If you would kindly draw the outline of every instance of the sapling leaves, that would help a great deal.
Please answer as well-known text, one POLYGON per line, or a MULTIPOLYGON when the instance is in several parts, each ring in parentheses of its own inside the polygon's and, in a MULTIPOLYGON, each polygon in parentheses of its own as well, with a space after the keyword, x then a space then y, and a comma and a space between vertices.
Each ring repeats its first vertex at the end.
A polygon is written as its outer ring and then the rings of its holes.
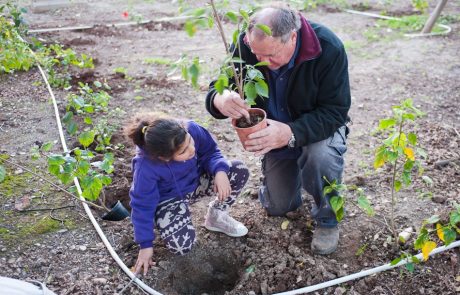
POLYGON ((268 36, 272 36, 272 32, 269 26, 262 24, 256 24, 256 27, 262 31, 268 36))
POLYGON ((94 141, 95 136, 95 132, 94 130, 90 130, 81 133, 78 138, 79 142, 86 148, 91 145, 94 141))
POLYGON ((257 79, 257 81, 255 85, 257 94, 260 96, 268 98, 269 93, 269 89, 267 84, 264 80, 260 79, 257 79))

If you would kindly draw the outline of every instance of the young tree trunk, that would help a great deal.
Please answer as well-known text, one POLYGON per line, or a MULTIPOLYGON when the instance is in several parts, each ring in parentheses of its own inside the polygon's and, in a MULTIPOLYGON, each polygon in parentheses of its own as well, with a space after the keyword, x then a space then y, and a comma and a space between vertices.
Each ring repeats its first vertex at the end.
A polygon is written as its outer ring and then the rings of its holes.
POLYGON ((437 5, 435 9, 431 15, 430 16, 423 28, 421 33, 424 34, 430 33, 431 32, 436 21, 444 7, 447 2, 447 0, 440 0, 437 5))

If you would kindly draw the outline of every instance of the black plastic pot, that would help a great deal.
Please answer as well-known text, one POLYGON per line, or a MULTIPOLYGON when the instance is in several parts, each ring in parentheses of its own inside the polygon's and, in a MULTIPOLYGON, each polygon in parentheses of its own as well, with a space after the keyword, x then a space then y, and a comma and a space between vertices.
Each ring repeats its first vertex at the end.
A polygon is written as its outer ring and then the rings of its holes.
POLYGON ((128 211, 123 205, 120 201, 116 201, 118 202, 112 207, 111 211, 103 215, 102 218, 103 220, 116 221, 120 221, 126 218, 130 215, 128 211))

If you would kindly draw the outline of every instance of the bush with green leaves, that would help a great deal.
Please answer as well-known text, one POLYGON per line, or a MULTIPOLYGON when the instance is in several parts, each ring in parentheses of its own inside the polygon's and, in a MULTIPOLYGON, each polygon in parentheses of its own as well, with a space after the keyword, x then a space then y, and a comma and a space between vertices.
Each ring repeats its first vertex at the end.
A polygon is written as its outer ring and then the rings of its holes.
POLYGON ((21 14, 26 11, 8 3, 6 4, 0 5, 0 73, 10 73, 19 70, 27 71, 33 66, 35 62, 34 58, 29 49, 28 44, 24 43, 19 37, 19 33, 23 33, 27 30, 22 18, 21 14))
POLYGON ((69 94, 67 98, 66 112, 62 119, 67 131, 71 135, 75 135, 79 128, 77 121, 75 120, 75 116, 83 116, 83 122, 88 125, 93 125, 93 120, 90 115, 96 113, 108 111, 108 106, 111 96, 104 90, 109 90, 110 88, 106 83, 102 83, 96 80, 93 84, 95 89, 86 84, 79 82, 78 92, 69 94))
MULTIPOLYGON (((65 185, 71 184, 75 177, 79 180, 82 191, 82 196, 89 201, 96 201, 99 197, 104 187, 108 185, 112 182, 110 175, 113 171, 113 165, 114 157, 112 153, 105 153, 102 161, 92 161, 95 157, 94 153, 86 149, 75 148, 70 154, 53 154, 48 157, 48 170, 53 175, 62 183, 65 185)), ((86 147, 92 143, 91 136, 89 135, 80 137, 80 143, 86 147)))
POLYGON ((70 87, 71 76, 69 72, 71 67, 82 68, 94 68, 92 58, 84 54, 78 55, 75 51, 70 48, 64 49, 62 45, 54 44, 46 46, 34 38, 31 45, 22 40, 20 36, 26 36, 27 28, 23 20, 22 15, 26 10, 20 9, 16 6, 8 3, 0 6, 0 73, 11 73, 15 71, 27 71, 31 68, 38 62, 42 65, 48 75, 48 79, 52 87, 70 87), (35 54, 32 52, 31 48, 34 50, 35 54))

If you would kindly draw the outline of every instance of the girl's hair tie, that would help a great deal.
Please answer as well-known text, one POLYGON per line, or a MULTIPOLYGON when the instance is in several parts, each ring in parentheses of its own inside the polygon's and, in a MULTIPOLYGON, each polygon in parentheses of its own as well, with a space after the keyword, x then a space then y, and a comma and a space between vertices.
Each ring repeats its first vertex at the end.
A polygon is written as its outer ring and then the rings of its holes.
POLYGON ((148 127, 147 125, 143 127, 142 130, 142 134, 144 134, 144 136, 148 127))

